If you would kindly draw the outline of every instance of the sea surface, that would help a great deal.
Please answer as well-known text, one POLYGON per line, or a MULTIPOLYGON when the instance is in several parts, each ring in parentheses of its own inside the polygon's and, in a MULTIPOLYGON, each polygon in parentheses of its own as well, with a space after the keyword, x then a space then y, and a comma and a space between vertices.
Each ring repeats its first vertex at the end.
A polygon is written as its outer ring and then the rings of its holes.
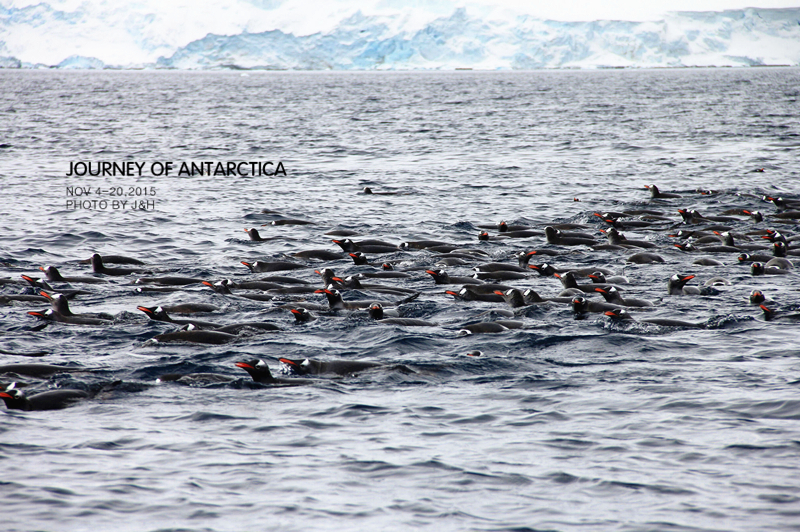
MULTIPOLYGON (((800 199, 800 68, 617 71, 338 73, 256 72, 89 72, 0 70, 0 279, 0 295, 34 294, 20 276, 44 277, 40 267, 55 265, 63 275, 91 276, 90 255, 122 255, 143 260, 145 273, 103 277, 108 284, 51 283, 53 290, 84 289, 69 303, 74 312, 109 312, 115 319, 99 326, 44 322, 27 312, 50 308, 46 302, 5 301, 0 310, 0 363, 60 364, 71 370, 45 378, 0 374, 2 383, 17 382, 28 395, 55 387, 84 389, 93 396, 61 411, 0 410, 0 500, 4 530, 229 531, 253 530, 698 531, 800 531, 800 320, 767 320, 748 295, 758 288, 782 311, 800 307, 800 272, 755 277, 735 252, 683 252, 675 232, 727 225, 740 243, 770 245, 762 236, 769 227, 789 237, 800 233, 796 219, 777 219, 778 208, 762 196, 800 199), (619 322, 601 313, 577 316, 566 302, 512 308, 504 302, 457 301, 424 270, 439 267, 443 254, 425 248, 365 254, 376 265, 355 266, 347 253, 335 260, 304 260, 290 255, 305 250, 341 251, 329 230, 354 230, 353 240, 378 239, 393 243, 431 239, 486 253, 444 269, 462 277, 487 262, 516 264, 519 251, 552 250, 562 254, 530 259, 562 268, 605 268, 628 279, 622 294, 654 301, 652 309, 628 309, 637 322, 619 322), (419 292, 398 311, 436 324, 414 328, 375 322, 365 310, 329 312, 325 293, 274 294, 271 301, 219 294, 198 282, 170 291, 136 291, 138 278, 164 275, 242 282, 281 274, 324 288, 316 269, 331 268, 340 277, 379 271, 385 261, 410 277, 360 280, 419 292), (151 338, 180 326, 150 320, 137 306, 210 303, 219 309, 193 318, 221 323, 266 320, 282 328, 271 333, 245 327, 230 344, 156 343, 151 338), (621 229, 628 239, 649 241, 664 263, 626 263, 639 248, 608 250, 548 244, 542 232, 546 225, 577 224, 603 244, 609 225, 594 213, 658 211, 654 226, 621 229), (385 366, 343 375, 312 375, 307 386, 257 384, 235 363, 262 358, 276 377, 294 378, 280 359, 369 360, 385 366), (181 164, 266 162, 272 176, 178 175, 181 164), (66 176, 75 163, 142 163, 142 175, 66 176), (522 326, 491 334, 463 334, 464 325, 510 318, 522 326), (295 260, 301 269, 253 274, 241 262, 295 260), (667 278, 687 274, 704 295, 667 295, 667 278), (710 216, 734 211, 734 221, 682 224, 679 207, 710 216), (157 383, 160 375, 208 373, 230 377, 226 383, 199 379, 157 383), (531 237, 500 238, 499 222, 531 228, 531 237), (308 306, 317 320, 298 324, 286 306, 308 306), (703 327, 663 326, 637 320, 674 317, 703 327), (682 197, 652 201, 646 184, 682 197), (743 208, 764 213, 760 224, 740 213, 743 208), (256 227, 265 241, 251 241, 243 230, 256 227), (694 264, 700 256, 716 259, 714 267, 694 264), (270 225, 291 218, 314 224, 270 225), (153 175, 170 161, 170 175, 153 175)), ((563 289, 558 279, 528 271, 525 278, 500 282, 552 298, 563 289)), ((401 301, 407 294, 347 289, 343 299, 401 301)), ((620 220, 648 220, 645 213, 620 220)))

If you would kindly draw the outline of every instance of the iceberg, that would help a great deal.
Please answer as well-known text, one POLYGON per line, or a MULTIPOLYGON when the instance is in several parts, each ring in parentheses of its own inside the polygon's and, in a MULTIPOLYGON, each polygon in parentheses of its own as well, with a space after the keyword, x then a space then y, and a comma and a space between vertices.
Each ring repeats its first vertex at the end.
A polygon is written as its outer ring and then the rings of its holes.
POLYGON ((444 16, 437 12, 411 17, 400 12, 385 14, 348 13, 330 26, 311 32, 292 31, 263 22, 264 15, 274 15, 286 6, 278 2, 234 2, 236 8, 219 17, 176 26, 183 12, 175 11, 168 20, 125 3, 113 8, 107 4, 78 3, 73 10, 56 7, 56 2, 13 8, 0 8, 0 68, 18 68, 36 64, 59 68, 101 69, 106 68, 308 70, 440 70, 465 69, 486 70, 592 68, 729 67, 780 65, 800 66, 800 8, 772 9, 751 8, 716 12, 673 12, 653 21, 600 20, 575 22, 546 20, 523 14, 474 13, 461 7, 444 16))

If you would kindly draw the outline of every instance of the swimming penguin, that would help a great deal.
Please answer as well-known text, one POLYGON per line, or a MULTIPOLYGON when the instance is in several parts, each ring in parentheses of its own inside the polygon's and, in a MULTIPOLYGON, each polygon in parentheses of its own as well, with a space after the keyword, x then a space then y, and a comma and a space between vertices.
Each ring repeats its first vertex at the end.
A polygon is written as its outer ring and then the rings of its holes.
POLYGON ((468 289, 468 286, 463 286, 459 291, 450 290, 446 290, 445 293, 452 296, 457 299, 467 301, 503 302, 505 301, 503 296, 495 294, 493 290, 492 293, 479 293, 468 289))
POLYGON ((14 302, 26 302, 45 303, 49 301, 42 296, 33 294, 5 294, 0 296, 0 305, 10 305, 14 302))
POLYGON ((800 256, 800 249, 792 250, 790 251, 786 242, 778 241, 773 243, 773 257, 786 257, 789 255, 800 256))
POLYGON ((514 288, 509 288, 505 290, 495 290, 494 293, 503 297, 504 301, 513 308, 517 308, 542 303, 547 303, 552 301, 557 302, 568 302, 569 298, 542 298, 537 292, 532 289, 521 290, 514 288))
POLYGON ((77 325, 98 325, 103 326, 111 324, 109 320, 98 318, 79 316, 80 315, 66 316, 55 311, 51 308, 43 311, 29 311, 27 314, 49 322, 54 322, 77 325))
POLYGON ((773 256, 779 258, 785 258, 789 254, 788 247, 786 243, 782 241, 775 241, 773 244, 773 256))
POLYGON ((672 244, 676 247, 686 252, 695 252, 718 253, 736 253, 740 251, 737 247, 722 245, 714 245, 698 247, 691 242, 687 242, 682 244, 672 244))
POLYGON ((594 215, 599 217, 613 228, 620 230, 634 230, 644 228, 649 228, 658 223, 666 221, 661 219, 655 220, 619 220, 619 218, 629 216, 627 213, 610 213, 594 213, 594 215))
POLYGON ((778 241, 786 243, 787 239, 783 234, 775 230, 767 229, 765 234, 760 237, 763 239, 768 240, 773 243, 778 241))
POLYGON ((582 296, 576 296, 571 301, 573 313, 580 315, 591 313, 596 313, 605 312, 619 307, 605 302, 598 302, 589 300, 582 296))
MULTIPOLYGON (((441 244, 443 245, 431 246, 423 249, 436 253, 445 254, 458 250, 458 246, 454 244, 441 244)), ((406 243, 401 243, 400 246, 402 246, 406 243)))
POLYGON ((557 256, 562 254, 562 252, 554 250, 546 249, 537 249, 525 252, 527 251, 522 251, 518 252, 515 256, 518 260, 519 267, 524 270, 529 267, 529 262, 534 255, 539 256, 543 255, 550 256, 557 256))
POLYGON ((438 270, 425 270, 426 273, 432 276, 436 284, 482 284, 481 280, 472 277, 464 276, 450 276, 443 268, 438 270))
POLYGON ((345 287, 343 278, 337 277, 332 268, 324 268, 321 270, 315 270, 315 273, 319 274, 322 278, 324 288, 332 286, 336 289, 344 289, 345 287))
POLYGON ((600 288, 596 288, 595 291, 601 294, 607 302, 616 306, 635 307, 650 307, 655 306, 653 302, 648 300, 633 298, 624 298, 615 287, 612 287, 607 289, 600 288))
POLYGON ((743 210, 742 212, 747 215, 749 215, 752 219, 754 223, 759 223, 763 221, 763 214, 759 211, 753 211, 743 210))
MULTIPOLYGON (((380 265, 381 271, 376 271, 360 272, 360 275, 364 277, 375 278, 408 278, 412 277, 408 273, 394 270, 393 266, 389 263, 384 262, 380 265)), ((355 265, 367 265, 369 260, 360 252, 356 252, 354 253, 349 253, 353 260, 355 265)))
POLYGON ((424 326, 429 327, 436 326, 439 324, 422 319, 395 317, 384 317, 384 309, 380 303, 373 303, 369 308, 369 316, 380 323, 388 325, 411 326, 424 326))
POLYGON ((707 238, 712 239, 715 241, 719 241, 719 238, 714 235, 711 232, 699 230, 695 230, 681 229, 675 233, 667 235, 672 238, 679 238, 685 240, 689 238, 693 238, 697 240, 701 240, 707 238))
POLYGON ((509 328, 502 324, 497 322, 480 322, 463 326, 459 331, 459 335, 482 334, 491 334, 503 332, 509 330, 509 328))
MULTIPOLYGON (((143 266, 146 264, 142 261, 134 258, 118 255, 103 255, 103 263, 115 264, 119 264, 134 265, 143 266)), ((78 261, 84 264, 92 264, 92 257, 85 259, 78 261)))
POLYGON ((249 262, 243 261, 239 261, 244 265, 253 273, 259 273, 307 268, 305 265, 297 263, 284 261, 274 261, 270 262, 262 261, 249 262))
POLYGON ((764 317, 765 321, 771 321, 777 319, 783 319, 796 321, 800 320, 800 312, 788 312, 771 309, 763 303, 759 305, 763 312, 764 317))
POLYGON ((244 230, 248 235, 251 241, 268 241, 277 239, 278 237, 263 238, 259 233, 256 228, 251 228, 249 229, 245 228, 244 230))
POLYGON ((497 240, 505 239, 506 237, 501 235, 499 236, 490 236, 488 232, 486 231, 481 231, 478 236, 478 240, 480 241, 484 241, 497 240))
MULTIPOLYGON (((498 232, 503 233, 509 233, 519 231, 523 231, 533 229, 527 225, 517 224, 513 224, 509 225, 506 221, 502 221, 495 225, 498 232)), ((485 228, 492 228, 489 226, 479 226, 485 228)))
POLYGON ((777 268, 785 270, 790 270, 794 268, 794 264, 786 258, 782 257, 774 257, 765 263, 765 268, 777 268))
POLYGON ((785 199, 781 197, 764 196, 764 200, 772 202, 774 205, 780 209, 800 209, 800 200, 785 199))
MULTIPOLYGON (((21 278, 30 286, 35 289, 42 289, 54 292, 56 291, 46 280, 35 277, 28 276, 24 274, 21 274, 21 278)), ((12 279, 4 280, 0 284, 18 284, 18 282, 12 279)))
POLYGON ((597 241, 589 235, 582 233, 563 233, 550 225, 544 228, 547 242, 554 245, 569 245, 567 246, 584 245, 591 246, 597 244, 597 241))
POLYGON ((558 269, 548 263, 544 263, 540 265, 528 265, 529 269, 532 269, 537 272, 540 276, 545 277, 551 277, 558 273, 565 273, 565 270, 558 269))
POLYGON ((690 231, 682 230, 673 235, 667 235, 670 237, 679 237, 685 240, 692 239, 693 244, 697 245, 700 244, 717 244, 724 243, 718 232, 713 234, 702 231, 690 231))
POLYGON ((650 190, 651 199, 668 199, 681 198, 682 196, 678 194, 661 192, 656 185, 645 185, 645 188, 650 190))
MULTIPOLYGON (((509 289, 505 291, 496 290, 494 293, 503 297, 504 301, 508 304, 513 308, 517 308, 526 306, 530 303, 527 303, 522 291, 514 288, 509 289)), ((544 300, 540 301, 544 303, 544 300)), ((534 293, 536 292, 530 291, 534 293)))
POLYGON ((764 293, 760 290, 754 289, 756 290, 752 290, 749 296, 749 301, 751 305, 772 304, 773 302, 767 299, 764 293))
POLYGON ((96 253, 91 256, 92 269, 96 273, 113 276, 123 276, 135 273, 139 273, 143 270, 139 268, 110 268, 105 266, 101 256, 96 253))
POLYGON ((784 275, 792 273, 790 270, 777 267, 773 266, 767 267, 764 263, 758 262, 753 262, 751 265, 751 273, 753 276, 768 275, 784 275))
POLYGON ((800 218, 800 210, 794 209, 796 210, 785 210, 775 214, 769 216, 781 221, 787 220, 790 221, 794 221, 800 218))
POLYGON ((317 319, 313 314, 303 307, 289 309, 295 318, 296 323, 305 323, 313 321, 317 319))
POLYGON ((665 263, 664 258, 654 253, 646 252, 639 252, 641 253, 636 253, 627 258, 626 261, 631 263, 638 264, 665 263))
POLYGON ((596 284, 629 284, 630 282, 626 277, 618 275, 611 276, 607 277, 602 271, 595 271, 588 275, 592 282, 596 284))
MULTIPOLYGON (((277 282, 260 280, 240 281, 236 282, 226 278, 223 282, 230 289, 242 289, 259 290, 263 291, 284 288, 284 286, 277 282)), ((309 287, 309 293, 314 291, 309 287)))
POLYGON ((320 375, 324 374, 347 375, 375 368, 386 367, 385 364, 375 362, 354 360, 334 360, 324 361, 306 358, 304 359, 294 359, 280 358, 279 361, 286 366, 293 372, 299 375, 320 375))
MULTIPOLYGON (((360 280, 361 273, 347 277, 340 281, 342 285, 339 289, 358 290, 363 290, 372 291, 384 294, 395 295, 417 294, 418 292, 412 289, 375 283, 362 283, 360 280)), ((338 277, 333 279, 339 279, 338 277)))
MULTIPOLYGON (((616 285, 610 284, 595 283, 583 284, 578 284, 574 274, 572 271, 568 271, 562 274, 558 273, 552 274, 561 281, 564 288, 574 288, 587 293, 594 293, 596 288, 600 287, 606 289, 616 285)), ((616 286, 617 290, 621 290, 621 288, 616 286)))
POLYGON ((692 263, 693 265, 706 266, 721 266, 724 264, 717 260, 707 257, 700 257, 702 258, 695 259, 692 263))
POLYGON ((133 292, 137 294, 158 293, 168 293, 181 291, 183 288, 179 287, 161 286, 155 285, 144 285, 134 288, 133 292))
POLYGON ((698 323, 672 319, 666 318, 647 318, 639 320, 635 320, 625 309, 617 308, 617 309, 606 311, 605 315, 617 320, 633 321, 637 321, 641 323, 648 323, 663 326, 694 328, 705 328, 706 324, 702 322, 698 323))
POLYGON ((369 187, 364 187, 363 192, 364 194, 371 195, 410 195, 410 192, 392 191, 382 191, 378 192, 374 191, 369 187))
POLYGON ((63 295, 58 293, 51 295, 44 291, 40 291, 41 295, 50 301, 52 310, 64 316, 90 318, 94 318, 111 321, 115 320, 114 316, 107 313, 84 313, 76 314, 71 311, 67 298, 63 295))
POLYGON ((448 252, 452 249, 456 249, 458 246, 447 242, 431 240, 423 240, 419 241, 404 241, 396 247, 401 250, 417 250, 435 248, 446 247, 451 248, 443 252, 448 252))
POLYGON ((203 281, 202 284, 211 288, 216 292, 223 295, 228 295, 259 301, 268 301, 272 300, 274 296, 268 294, 258 293, 243 293, 233 294, 230 288, 230 283, 226 280, 222 280, 214 283, 203 281))
POLYGON ((491 262, 477 265, 472 269, 478 272, 486 273, 490 272, 507 271, 518 273, 525 273, 529 271, 527 267, 521 267, 516 265, 505 263, 491 262))
POLYGON ((343 240, 335 239, 332 241, 341 247, 343 251, 348 253, 360 251, 363 253, 390 253, 398 250, 397 246, 390 243, 377 240, 367 240, 355 242, 348 238, 343 240))
POLYGON ((685 224, 693 224, 713 222, 731 223, 732 222, 740 222, 740 219, 732 216, 708 216, 700 214, 697 210, 678 209, 678 211, 682 217, 685 224))
POLYGON ((736 258, 740 264, 745 264, 755 262, 761 262, 765 263, 769 261, 772 257, 768 255, 754 254, 746 253, 742 253, 736 258))
POLYGON ((174 305, 160 305, 166 312, 177 314, 184 314, 207 313, 219 310, 219 307, 211 304, 201 303, 178 303, 174 305))
POLYGON ((153 307, 137 306, 137 310, 145 313, 151 320, 171 323, 183 325, 192 324, 197 328, 208 329, 216 329, 222 326, 221 324, 199 320, 191 319, 173 319, 161 306, 153 307))
POLYGON ((722 240, 723 244, 726 246, 735 247, 742 251, 760 251, 765 250, 764 246, 757 244, 737 243, 734 238, 733 234, 729 230, 724 232, 715 232, 722 240))
POLYGON ((643 248, 652 248, 657 246, 654 243, 642 240, 630 240, 626 238, 622 234, 618 232, 616 228, 612 227, 607 232, 608 240, 610 244, 618 246, 625 246, 643 248))
POLYGON ((435 266, 439 267, 454 266, 461 266, 469 264, 472 260, 472 258, 468 259, 464 259, 459 257, 446 255, 439 256, 436 261, 435 266))
POLYGON ((307 379, 291 379, 277 378, 272 375, 267 364, 262 360, 256 359, 246 362, 238 362, 234 365, 247 371, 255 382, 266 384, 275 384, 293 386, 311 384, 315 381, 307 379))
MULTIPOLYGON (((330 287, 321 290, 317 290, 318 293, 324 293, 328 300, 329 304, 331 310, 349 310, 367 308, 373 304, 373 301, 361 300, 360 301, 352 300, 344 301, 339 290, 333 289, 330 287)), ((382 305, 391 306, 395 306, 412 301, 414 299, 419 296, 418 292, 413 295, 396 302, 381 302, 382 305)))
POLYGON ((193 319, 173 319, 162 307, 148 308, 140 305, 137 309, 147 314, 153 321, 161 321, 169 323, 192 326, 193 330, 203 329, 232 334, 238 334, 241 330, 246 328, 272 331, 281 330, 278 326, 273 323, 267 322, 242 322, 224 325, 210 322, 193 319))
POLYGON ((40 267, 39 269, 44 272, 47 279, 53 282, 81 283, 92 284, 97 284, 108 283, 108 280, 96 277, 82 276, 72 276, 66 277, 62 276, 57 268, 53 265, 45 267, 40 267))
POLYGON ((351 252, 347 254, 352 258, 355 265, 366 265, 369 263, 367 257, 361 252, 351 252))
POLYGON ((494 292, 498 290, 503 291, 507 290, 512 287, 504 284, 496 283, 486 283, 479 285, 465 285, 461 288, 465 288, 470 291, 477 294, 494 294, 494 292))
POLYGON ((312 250, 305 250, 289 254, 293 257, 305 260, 312 260, 329 261, 340 260, 345 256, 341 253, 322 249, 316 249, 312 250))
POLYGON ((0 393, 0 397, 5 403, 7 409, 13 409, 27 411, 35 411, 54 410, 66 408, 79 401, 88 398, 89 394, 83 390, 67 389, 52 390, 44 392, 28 397, 13 383, 0 393))
POLYGON ((695 278, 695 275, 675 274, 668 279, 667 286, 668 294, 673 295, 700 295, 700 289, 695 286, 686 286, 686 283, 690 280, 695 278))
POLYGON ((503 281, 525 279, 529 277, 524 273, 505 270, 497 270, 487 272, 479 271, 474 274, 473 278, 481 280, 486 280, 503 281))

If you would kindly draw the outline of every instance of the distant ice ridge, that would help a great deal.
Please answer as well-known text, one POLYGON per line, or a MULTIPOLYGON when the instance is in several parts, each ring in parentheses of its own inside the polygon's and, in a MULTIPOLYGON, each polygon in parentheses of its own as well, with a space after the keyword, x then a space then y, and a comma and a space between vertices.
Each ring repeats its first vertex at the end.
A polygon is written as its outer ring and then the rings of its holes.
POLYGON ((40 64, 62 68, 127 68, 313 70, 515 69, 800 65, 800 8, 776 9, 753 8, 715 12, 675 12, 658 21, 640 22, 603 20, 590 22, 560 22, 519 15, 487 20, 460 7, 450 15, 412 26, 397 15, 369 16, 357 11, 327 31, 300 36, 277 29, 253 33, 230 21, 221 21, 220 26, 237 29, 237 33, 210 33, 198 39, 189 36, 182 44, 174 32, 161 34, 159 30, 168 28, 152 16, 117 12, 108 23, 91 23, 86 12, 57 10, 44 3, 20 9, 0 7, 0 67, 10 68, 40 64), (120 19, 126 23, 126 33, 113 30, 120 19), (37 35, 32 44, 30 34, 37 35))

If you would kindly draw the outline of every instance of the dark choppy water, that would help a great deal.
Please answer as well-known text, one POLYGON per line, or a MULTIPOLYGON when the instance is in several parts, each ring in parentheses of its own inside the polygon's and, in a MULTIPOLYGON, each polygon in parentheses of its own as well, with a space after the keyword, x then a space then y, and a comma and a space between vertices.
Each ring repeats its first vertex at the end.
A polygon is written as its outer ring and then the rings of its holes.
MULTIPOLYGON (((64 411, 3 411, 0 429, 4 530, 116 529, 121 530, 655 530, 797 530, 800 526, 800 338, 798 321, 765 321, 747 294, 760 288, 783 309, 800 304, 797 274, 755 277, 732 254, 683 253, 664 230, 624 230, 627 237, 652 241, 665 264, 625 265, 634 250, 604 251, 547 245, 543 236, 477 242, 478 226, 504 220, 541 230, 546 223, 578 222, 600 237, 596 212, 656 208, 677 224, 679 207, 713 215, 736 207, 778 212, 762 195, 800 196, 798 69, 502 73, 247 73, 110 72, 86 73, 1 71, 0 183, 2 187, 0 277, 41 276, 38 266, 58 265, 64 275, 89 275, 91 268, 76 261, 95 253, 132 255, 171 275, 242 281, 270 275, 249 273, 240 260, 276 260, 305 249, 339 250, 324 232, 341 227, 393 243, 430 238, 485 251, 494 261, 515 263, 514 252, 539 248, 569 252, 546 261, 561 266, 606 267, 631 279, 625 292, 657 302, 652 312, 631 311, 637 317, 675 317, 705 323, 704 329, 616 323, 598 313, 577 321, 567 304, 524 308, 516 317, 525 327, 496 334, 457 336, 462 324, 503 318, 504 303, 456 302, 419 269, 408 279, 369 279, 422 292, 416 300, 400 307, 409 316, 436 321, 439 326, 415 328, 375 324, 363 313, 313 311, 320 319, 301 326, 280 305, 302 296, 279 296, 267 303, 219 295, 199 284, 171 293, 134 293, 131 275, 91 286, 71 303, 75 311, 107 311, 117 317, 109 327, 52 324, 41 330, 28 312, 48 305, 17 302, 0 308, 1 349, 14 352, 46 351, 42 359, 0 354, 0 363, 32 361, 90 369, 47 379, 19 378, 35 390, 59 387, 97 390, 118 379, 124 382, 64 411), (73 161, 263 161, 284 162, 286 177, 64 177, 73 161), (229 345, 153 344, 146 340, 175 327, 150 321, 135 307, 210 302, 221 310, 197 317, 215 322, 272 321, 284 330, 263 335, 251 330, 229 345), (278 374, 278 357, 365 360, 411 369, 377 369, 343 377, 317 376, 313 385, 283 388, 254 384, 234 363, 260 357, 278 374), (90 199, 111 199, 107 187, 155 187, 153 210, 67 210, 67 186, 105 187, 90 199), (667 296, 665 280, 676 272, 696 274, 695 287, 718 275, 734 283, 706 296, 667 296), (153 385, 160 374, 210 372, 234 377, 230 383, 153 385), (644 184, 683 194, 683 198, 651 203, 644 184), (316 225, 259 227, 282 216, 313 220, 316 225), (251 243, 241 229, 254 226, 273 241, 251 243), (721 266, 693 265, 698 256, 714 256, 721 266), (401 195, 364 195, 364 186, 401 195), (704 197, 696 188, 722 191, 704 197)), ((430 251, 398 251, 369 257, 396 262, 399 269, 433 267, 441 257, 430 251)), ((319 285, 314 269, 328 265, 341 275, 372 270, 345 260, 314 261, 288 274, 319 285)), ((534 276, 506 283, 552 296, 561 289, 557 279, 534 276)), ((738 235, 774 226, 791 236, 798 228, 771 218, 757 225, 743 216, 731 225, 738 235)), ((345 298, 396 299, 400 296, 361 291, 345 298)), ((469 274, 477 261, 448 268, 451 274, 469 274)), ((24 293, 23 285, 6 284, 2 295, 24 293)), ((306 301, 323 305, 324 297, 310 293, 306 301)))

